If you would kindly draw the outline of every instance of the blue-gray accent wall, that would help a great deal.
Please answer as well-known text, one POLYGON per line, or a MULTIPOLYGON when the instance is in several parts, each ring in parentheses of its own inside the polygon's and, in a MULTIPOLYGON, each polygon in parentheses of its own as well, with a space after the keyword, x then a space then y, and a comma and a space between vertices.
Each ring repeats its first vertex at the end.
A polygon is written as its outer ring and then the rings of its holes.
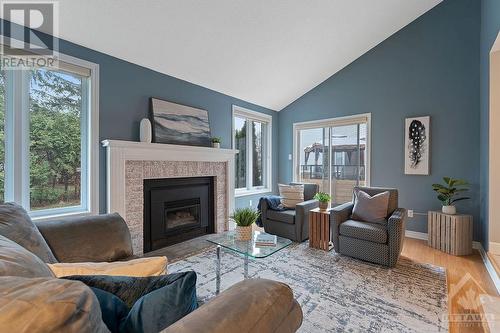
POLYGON ((488 154, 489 146, 489 58, 491 49, 500 29, 500 1, 496 0, 481 0, 481 19, 480 42, 480 173, 481 199, 480 203, 482 234, 483 246, 488 250, 488 197, 489 179, 488 175, 489 153, 488 154))
POLYGON ((371 112, 372 116, 371 153, 371 186, 391 186, 399 189, 400 205, 423 214, 409 220, 407 229, 427 233, 426 211, 440 209, 440 203, 435 197, 430 184, 441 181, 443 175, 467 179, 472 185, 471 200, 458 204, 459 211, 472 214, 475 220, 474 239, 481 239, 482 227, 479 221, 479 58, 480 2, 473 0, 448 0, 440 4, 374 48, 279 112, 279 182, 289 182, 292 178, 292 162, 288 160, 288 154, 292 153, 292 124, 298 122, 371 112), (404 125, 405 117, 431 115, 431 176, 414 176, 404 175, 404 125))
MULTIPOLYGON (((232 131, 232 105, 238 105, 259 112, 273 116, 273 151, 277 151, 278 133, 277 125, 278 119, 278 113, 272 110, 187 82, 82 46, 60 39, 59 44, 59 52, 98 64, 100 73, 99 92, 99 136, 101 141, 105 139, 113 139, 139 141, 139 121, 148 116, 149 104, 149 98, 154 97, 207 110, 209 114, 212 135, 222 138, 221 148, 230 148, 232 131)), ((100 211, 106 212, 106 192, 105 151, 101 146, 100 157, 100 173, 99 177, 100 211)), ((244 196, 236 199, 235 206, 240 207, 250 205, 250 199, 255 207, 259 196, 244 196)), ((277 168, 273 168, 273 179, 277 180, 277 168)), ((277 165, 276 155, 272 164, 277 165)), ((44 35, 42 39, 50 36, 44 35)))

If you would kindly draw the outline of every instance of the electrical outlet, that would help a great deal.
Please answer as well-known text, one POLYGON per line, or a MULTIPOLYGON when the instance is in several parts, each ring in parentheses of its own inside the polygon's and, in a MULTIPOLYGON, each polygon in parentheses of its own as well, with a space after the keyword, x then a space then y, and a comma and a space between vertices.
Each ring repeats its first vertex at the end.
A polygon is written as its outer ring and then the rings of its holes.
POLYGON ((249 206, 252 207, 252 200, 249 200, 249 206))
POLYGON ((411 210, 406 211, 409 213, 407 213, 409 218, 413 218, 414 214, 414 212, 415 211, 411 210))

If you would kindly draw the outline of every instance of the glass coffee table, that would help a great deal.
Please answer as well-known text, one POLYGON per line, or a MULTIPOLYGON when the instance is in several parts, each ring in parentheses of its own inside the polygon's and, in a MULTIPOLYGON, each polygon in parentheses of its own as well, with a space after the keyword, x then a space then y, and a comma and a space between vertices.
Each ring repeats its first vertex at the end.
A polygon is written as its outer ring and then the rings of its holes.
POLYGON ((249 258, 257 259, 258 258, 265 258, 277 252, 291 244, 291 240, 284 238, 278 236, 276 246, 257 246, 254 241, 256 236, 262 232, 258 231, 253 231, 251 240, 247 241, 241 241, 236 239, 236 235, 234 231, 227 231, 210 238, 206 240, 217 245, 216 256, 217 256, 216 269, 216 294, 220 293, 221 269, 221 248, 224 248, 240 254, 244 256, 244 278, 248 279, 248 266, 249 258))

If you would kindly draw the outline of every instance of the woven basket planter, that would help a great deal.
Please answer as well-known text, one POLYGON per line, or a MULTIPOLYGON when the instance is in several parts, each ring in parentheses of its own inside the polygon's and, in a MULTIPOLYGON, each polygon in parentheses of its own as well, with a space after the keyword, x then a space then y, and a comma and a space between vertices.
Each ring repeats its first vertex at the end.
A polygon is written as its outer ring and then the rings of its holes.
POLYGON ((324 211, 328 210, 329 204, 329 202, 319 202, 319 206, 320 210, 324 211))
POLYGON ((236 230, 235 228, 236 234, 236 239, 239 240, 244 241, 248 241, 252 239, 252 226, 236 226, 236 230))

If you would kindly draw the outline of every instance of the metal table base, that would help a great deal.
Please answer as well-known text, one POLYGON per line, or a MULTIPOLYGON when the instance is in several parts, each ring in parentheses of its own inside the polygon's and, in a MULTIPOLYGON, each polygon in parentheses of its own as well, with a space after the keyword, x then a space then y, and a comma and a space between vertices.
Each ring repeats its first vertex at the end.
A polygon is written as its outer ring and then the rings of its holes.
MULTIPOLYGON (((221 246, 217 244, 216 253, 216 295, 220 293, 221 275, 221 246)), ((244 279, 248 279, 249 275, 249 268, 248 270, 249 262, 249 255, 245 253, 244 258, 244 279)))

